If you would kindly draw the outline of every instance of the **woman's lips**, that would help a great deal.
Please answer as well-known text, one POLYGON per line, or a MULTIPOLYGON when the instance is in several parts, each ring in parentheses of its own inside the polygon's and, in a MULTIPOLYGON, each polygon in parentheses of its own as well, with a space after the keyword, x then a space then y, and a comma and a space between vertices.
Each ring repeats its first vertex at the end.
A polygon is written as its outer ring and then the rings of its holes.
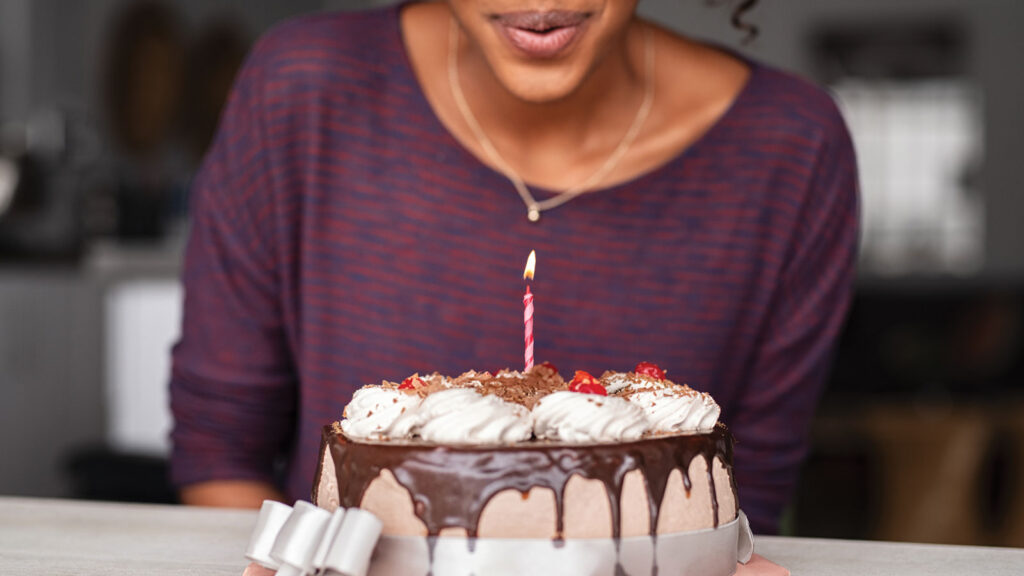
POLYGON ((552 58, 564 51, 582 32, 590 14, 582 12, 553 11, 549 12, 524 12, 506 13, 493 16, 492 20, 502 34, 512 46, 528 56, 536 58, 552 58))

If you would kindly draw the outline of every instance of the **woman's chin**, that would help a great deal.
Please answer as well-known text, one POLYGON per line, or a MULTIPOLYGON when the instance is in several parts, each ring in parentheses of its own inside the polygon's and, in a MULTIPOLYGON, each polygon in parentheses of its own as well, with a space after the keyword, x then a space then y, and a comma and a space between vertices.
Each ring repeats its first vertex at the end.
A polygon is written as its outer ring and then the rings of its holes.
POLYGON ((497 74, 499 80, 506 90, 518 99, 526 102, 538 104, 556 102, 572 95, 579 87, 582 81, 583 74, 575 73, 561 69, 537 70, 527 66, 497 74))

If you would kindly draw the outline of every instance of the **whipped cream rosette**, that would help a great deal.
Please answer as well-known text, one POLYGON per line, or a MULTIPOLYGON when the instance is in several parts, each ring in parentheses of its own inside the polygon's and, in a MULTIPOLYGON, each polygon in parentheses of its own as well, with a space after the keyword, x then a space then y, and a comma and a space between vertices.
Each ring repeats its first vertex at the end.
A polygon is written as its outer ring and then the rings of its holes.
POLYGON ((505 401, 494 396, 486 396, 471 388, 451 388, 428 395, 417 408, 399 417, 395 424, 396 431, 405 432, 409 437, 416 436, 425 441, 446 444, 484 444, 527 441, 533 434, 529 411, 520 405, 505 401))
POLYGON ((571 443, 594 442, 610 442, 640 439, 649 429, 649 424, 642 410, 637 406, 623 399, 568 391, 558 391, 543 397, 533 409, 533 428, 536 439, 559 440, 571 443))
POLYGON ((395 426, 397 420, 407 413, 415 412, 422 402, 422 398, 416 394, 394 388, 379 386, 365 386, 355 392, 351 401, 345 409, 344 418, 340 423, 341 428, 348 437, 359 439, 384 439, 409 437, 411 424, 407 419, 395 426))

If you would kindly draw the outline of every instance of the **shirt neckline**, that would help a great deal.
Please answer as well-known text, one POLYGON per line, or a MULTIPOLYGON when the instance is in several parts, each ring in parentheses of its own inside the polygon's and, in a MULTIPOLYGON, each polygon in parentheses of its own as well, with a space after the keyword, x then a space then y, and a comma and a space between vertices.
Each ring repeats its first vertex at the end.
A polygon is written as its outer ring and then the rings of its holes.
MULTIPOLYGON (((614 185, 595 189, 583 196, 596 195, 600 193, 613 193, 642 186, 684 165, 687 160, 715 141, 752 97, 756 86, 760 81, 763 70, 759 63, 729 48, 712 43, 714 48, 725 52, 747 65, 750 71, 748 78, 721 115, 694 141, 666 160, 652 168, 614 185)), ((418 0, 405 0, 389 7, 387 15, 391 21, 390 31, 399 49, 401 72, 411 86, 415 104, 432 125, 430 129, 443 135, 444 144, 457 151, 462 160, 477 167, 490 178, 512 185, 507 176, 481 160, 450 132, 441 120, 428 99, 413 67, 401 28, 401 10, 418 0)), ((559 191, 526 183, 532 193, 539 199, 557 195, 559 191)))

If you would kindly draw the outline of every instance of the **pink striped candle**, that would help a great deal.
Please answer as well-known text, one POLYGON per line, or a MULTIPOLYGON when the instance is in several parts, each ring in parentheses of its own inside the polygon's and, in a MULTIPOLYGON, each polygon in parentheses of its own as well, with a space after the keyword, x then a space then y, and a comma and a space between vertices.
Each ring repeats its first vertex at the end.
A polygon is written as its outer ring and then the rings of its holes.
POLYGON ((533 324, 534 307, 533 303, 534 297, 528 284, 523 300, 524 304, 525 346, 525 371, 531 370, 534 365, 534 347, 533 324))
MULTIPOLYGON (((534 365, 534 336, 533 331, 534 303, 534 296, 530 289, 530 285, 528 284, 523 298, 524 308, 524 325, 525 331, 524 335, 525 351, 524 357, 525 363, 525 371, 530 371, 534 365)), ((532 280, 534 276, 536 257, 535 251, 531 251, 524 273, 524 279, 532 280)))

